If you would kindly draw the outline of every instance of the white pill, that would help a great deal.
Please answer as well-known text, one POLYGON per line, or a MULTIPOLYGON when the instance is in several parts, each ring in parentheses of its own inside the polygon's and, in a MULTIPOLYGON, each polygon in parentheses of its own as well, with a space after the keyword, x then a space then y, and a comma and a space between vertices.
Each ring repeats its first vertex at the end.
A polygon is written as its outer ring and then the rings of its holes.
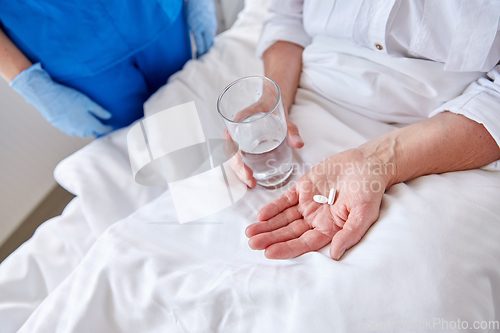
POLYGON ((328 204, 331 205, 332 205, 335 199, 336 190, 333 188, 332 188, 329 193, 328 204))
POLYGON ((322 203, 320 204, 326 203, 328 202, 328 198, 324 196, 320 195, 315 195, 313 198, 314 201, 318 203, 322 203))

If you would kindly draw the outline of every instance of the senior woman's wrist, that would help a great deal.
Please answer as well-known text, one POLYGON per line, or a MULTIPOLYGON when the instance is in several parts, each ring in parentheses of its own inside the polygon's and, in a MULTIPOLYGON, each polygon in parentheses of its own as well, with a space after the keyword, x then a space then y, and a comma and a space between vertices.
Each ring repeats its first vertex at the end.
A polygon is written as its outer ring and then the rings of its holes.
POLYGON ((263 54, 264 68, 265 75, 273 80, 277 83, 281 90, 282 100, 285 110, 288 112, 295 98, 295 96, 299 83, 302 66, 302 57, 303 47, 289 42, 279 41, 274 44, 263 54))
POLYGON ((425 175, 472 169, 483 166, 500 159, 500 148, 484 126, 462 115, 449 112, 444 112, 433 117, 394 131, 374 140, 368 142, 358 148, 362 152, 366 159, 375 163, 382 163, 387 171, 384 176, 387 182, 386 189, 394 184, 416 178, 425 175))
POLYGON ((366 162, 371 170, 378 170, 378 173, 384 181, 385 189, 387 189, 397 181, 398 177, 398 170, 401 166, 397 164, 398 159, 396 153, 398 142, 396 136, 385 136, 366 143, 357 148, 364 157, 366 162))

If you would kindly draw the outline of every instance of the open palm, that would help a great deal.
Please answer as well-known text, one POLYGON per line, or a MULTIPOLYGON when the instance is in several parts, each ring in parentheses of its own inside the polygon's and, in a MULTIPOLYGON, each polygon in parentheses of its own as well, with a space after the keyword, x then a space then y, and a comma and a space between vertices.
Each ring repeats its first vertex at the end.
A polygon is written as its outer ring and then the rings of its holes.
POLYGON ((366 157, 358 149, 352 149, 331 157, 318 164, 299 180, 298 183, 277 199, 262 208, 257 216, 259 221, 246 228, 246 235, 250 238, 249 244, 252 249, 265 251, 266 257, 272 259, 287 259, 296 257, 308 252, 320 249, 331 242, 330 256, 337 261, 347 249, 358 243, 373 223, 378 219, 380 206, 384 191, 389 183, 390 168, 379 161, 373 161, 366 157), (331 188, 335 188, 337 192, 334 205, 316 203, 312 197, 318 194, 327 196, 331 188))

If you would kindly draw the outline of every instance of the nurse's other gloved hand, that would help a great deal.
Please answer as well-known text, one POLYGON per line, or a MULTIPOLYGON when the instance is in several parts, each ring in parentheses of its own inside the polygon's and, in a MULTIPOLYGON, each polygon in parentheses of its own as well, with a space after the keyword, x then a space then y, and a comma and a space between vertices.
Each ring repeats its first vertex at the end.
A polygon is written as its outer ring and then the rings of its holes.
POLYGON ((259 221, 247 227, 246 234, 250 239, 249 246, 255 250, 265 250, 265 256, 270 259, 287 259, 296 257, 308 252, 319 250, 330 243, 330 257, 337 261, 344 255, 345 251, 358 243, 378 217, 383 194, 392 181, 395 167, 385 164, 371 155, 367 155, 359 149, 351 149, 330 157, 317 165, 306 174, 290 189, 277 199, 262 208, 257 215, 259 221), (331 188, 336 188, 336 197, 333 205, 316 203, 313 199, 314 195, 322 195, 328 197, 331 188))
POLYGON ((213 44, 213 40, 216 34, 217 28, 217 20, 215 6, 213 0, 187 0, 187 22, 190 30, 193 34, 197 50, 197 55, 200 56, 207 52, 213 44))
POLYGON ((48 73, 42 68, 40 62, 33 65, 15 77, 10 86, 39 111, 46 120, 63 132, 71 136, 89 137, 93 137, 110 132, 113 128, 102 123, 99 119, 109 119, 112 115, 85 95, 78 91, 53 81, 48 73))

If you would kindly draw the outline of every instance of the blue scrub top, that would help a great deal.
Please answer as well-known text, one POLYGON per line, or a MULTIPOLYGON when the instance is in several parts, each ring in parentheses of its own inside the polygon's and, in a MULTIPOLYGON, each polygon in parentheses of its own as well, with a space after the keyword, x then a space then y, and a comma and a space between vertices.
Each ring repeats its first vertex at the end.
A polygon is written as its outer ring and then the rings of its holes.
POLYGON ((183 0, 0 0, 0 20, 6 33, 16 45, 33 63, 41 62, 44 68, 57 80, 95 75, 109 68, 151 44, 171 25, 182 11, 183 0))

